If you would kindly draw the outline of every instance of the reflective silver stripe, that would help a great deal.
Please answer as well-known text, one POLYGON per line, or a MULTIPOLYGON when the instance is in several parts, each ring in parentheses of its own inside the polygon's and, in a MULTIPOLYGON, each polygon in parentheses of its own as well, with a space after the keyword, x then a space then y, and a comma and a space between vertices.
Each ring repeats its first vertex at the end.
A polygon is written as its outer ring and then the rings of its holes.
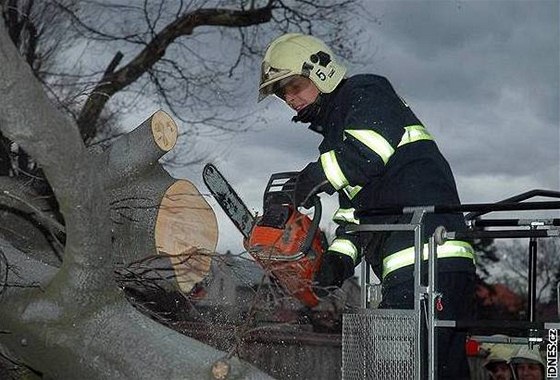
POLYGON ((410 143, 417 141, 424 140, 434 140, 433 136, 431 136, 424 126, 420 125, 412 125, 404 127, 405 131, 397 147, 410 143))
POLYGON ((325 174, 327 178, 336 190, 339 190, 349 184, 340 167, 337 160, 334 150, 332 150, 325 153, 321 154, 320 158, 322 167, 325 174))
POLYGON ((360 223, 359 219, 355 218, 354 214, 355 210, 354 208, 344 209, 339 208, 335 213, 332 219, 335 221, 339 221, 351 223, 355 224, 359 224, 360 223))
POLYGON ((378 154, 385 164, 387 163, 389 159, 394 153, 394 149, 386 139, 382 136, 376 132, 372 130, 347 130, 344 132, 351 135, 359 141, 378 154))
POLYGON ((350 240, 338 238, 331 242, 333 243, 329 246, 328 251, 332 251, 340 253, 348 256, 352 258, 352 259, 355 264, 358 256, 358 251, 354 244, 350 240))
MULTIPOLYGON (((437 247, 437 258, 463 257, 475 260, 474 255, 474 251, 471 245, 467 242, 451 240, 437 247)), ((410 265, 414 263, 414 247, 410 247, 390 255, 383 260, 383 270, 382 277, 384 278, 388 274, 397 269, 410 265)), ((423 251, 423 259, 428 260, 428 245, 425 243, 423 251)))
POLYGON ((362 187, 358 185, 357 186, 353 186, 347 185, 343 190, 343 191, 347 197, 351 200, 352 199, 361 191, 362 187))

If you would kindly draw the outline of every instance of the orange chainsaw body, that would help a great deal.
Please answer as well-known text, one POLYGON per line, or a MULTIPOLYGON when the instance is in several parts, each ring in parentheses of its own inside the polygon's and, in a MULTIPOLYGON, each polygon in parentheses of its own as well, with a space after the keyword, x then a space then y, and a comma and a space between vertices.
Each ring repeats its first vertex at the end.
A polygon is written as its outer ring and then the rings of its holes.
POLYGON ((266 214, 257 220, 248 238, 244 243, 247 250, 252 256, 265 270, 270 272, 287 292, 309 307, 317 306, 319 300, 313 290, 312 285, 313 280, 320 267, 324 250, 322 236, 320 230, 316 229, 313 237, 309 237, 312 229, 312 221, 307 215, 303 214, 289 205, 281 205, 282 209, 277 209, 277 215, 271 220, 266 214), (308 238, 312 239, 305 253, 301 250, 308 238))

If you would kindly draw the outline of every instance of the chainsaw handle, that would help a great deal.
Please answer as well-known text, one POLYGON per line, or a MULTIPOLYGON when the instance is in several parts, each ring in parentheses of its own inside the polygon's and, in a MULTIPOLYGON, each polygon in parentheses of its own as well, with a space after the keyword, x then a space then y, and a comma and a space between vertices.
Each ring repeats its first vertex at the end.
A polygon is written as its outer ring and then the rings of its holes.
POLYGON ((312 244, 315 235, 319 227, 321 217, 322 213, 322 208, 320 199, 318 196, 314 196, 314 206, 313 204, 314 211, 311 225, 307 235, 300 248, 300 252, 304 253, 306 255, 308 254, 312 244))

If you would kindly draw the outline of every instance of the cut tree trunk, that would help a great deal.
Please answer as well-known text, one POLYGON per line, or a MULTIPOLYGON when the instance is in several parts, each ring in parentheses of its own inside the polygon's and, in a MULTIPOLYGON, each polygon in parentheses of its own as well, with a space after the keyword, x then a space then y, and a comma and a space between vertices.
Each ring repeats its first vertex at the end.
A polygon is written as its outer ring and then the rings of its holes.
POLYGON ((109 149, 99 155, 100 164, 107 168, 104 187, 110 191, 111 217, 113 225, 113 245, 115 264, 121 279, 126 286, 139 291, 156 288, 187 293, 209 273, 211 260, 217 244, 217 222, 214 212, 193 184, 189 181, 172 178, 158 163, 158 159, 175 145, 177 137, 177 126, 165 112, 158 111, 133 131, 117 140, 109 149))

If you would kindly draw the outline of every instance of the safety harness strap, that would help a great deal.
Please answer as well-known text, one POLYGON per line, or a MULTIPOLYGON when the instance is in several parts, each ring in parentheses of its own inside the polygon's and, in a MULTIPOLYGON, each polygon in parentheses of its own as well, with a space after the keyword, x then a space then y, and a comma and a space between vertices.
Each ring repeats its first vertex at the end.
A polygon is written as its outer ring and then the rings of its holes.
MULTIPOLYGON (((474 251, 471 245, 467 242, 455 240, 451 240, 437 247, 437 258, 444 258, 461 257, 471 259, 475 261, 474 251)), ((385 278, 390 273, 396 270, 412 264, 414 263, 414 247, 410 247, 392 254, 386 257, 383 261, 383 270, 382 277, 385 278)), ((429 253, 428 245, 424 245, 423 254, 423 259, 427 261, 429 253)))

